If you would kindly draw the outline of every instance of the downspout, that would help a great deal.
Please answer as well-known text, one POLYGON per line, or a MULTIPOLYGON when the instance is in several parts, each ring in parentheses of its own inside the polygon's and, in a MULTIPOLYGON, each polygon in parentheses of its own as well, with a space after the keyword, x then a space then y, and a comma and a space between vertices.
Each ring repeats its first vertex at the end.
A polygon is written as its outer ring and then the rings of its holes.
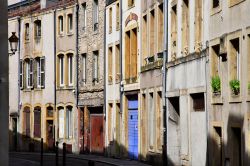
POLYGON ((20 97, 20 49, 21 43, 20 45, 21 41, 21 33, 20 35, 21 31, 21 20, 19 16, 18 18, 18 36, 19 40, 18 45, 18 116, 20 116, 20 108, 21 110, 20 106, 21 108, 20 97))
POLYGON ((79 44, 78 38, 79 32, 79 22, 78 24, 79 16, 79 6, 77 2, 76 7, 76 105, 78 109, 78 98, 79 82, 78 84, 79 78, 78 79, 79 75, 78 76, 79 72, 78 68, 79 62, 79 48, 78 50, 79 44))
MULTIPOLYGON (((54 108, 56 112, 56 103, 57 105, 56 101, 57 103, 56 98, 56 87, 57 85, 56 78, 57 74, 56 76, 57 73, 56 68, 57 64, 56 66, 56 8, 54 11, 54 108)), ((56 130, 55 123, 53 125, 54 127, 53 128, 54 132, 53 130, 54 138, 54 144, 55 142, 56 139, 57 141, 55 132, 56 130)), ((58 122, 57 123, 58 125, 58 122)))
POLYGON ((163 109, 162 113, 163 121, 163 142, 162 153, 163 165, 168 165, 167 152, 167 142, 168 122, 168 112, 166 98, 166 89, 167 83, 166 78, 167 80, 167 75, 166 64, 168 60, 168 0, 164 0, 163 2, 164 8, 164 44, 163 63, 163 86, 162 97, 163 109))
MULTIPOLYGON (((103 107, 104 111, 104 124, 102 125, 106 126, 106 62, 105 64, 106 58, 106 4, 105 2, 104 13, 104 43, 103 41, 104 45, 103 47, 104 63, 104 109, 103 107)), ((107 150, 105 146, 104 150, 104 154, 108 155, 107 154, 106 150, 107 150)), ((105 142, 104 140, 104 146, 105 144, 106 140, 105 142)), ((105 134, 104 137, 105 139, 105 134)))
MULTIPOLYGON (((122 118, 123 106, 123 87, 124 89, 123 82, 123 73, 122 56, 123 49, 122 35, 123 31, 122 30, 122 20, 123 16, 122 11, 122 0, 119 0, 120 12, 120 26, 119 24, 120 28, 120 38, 119 36, 120 45, 119 43, 120 49, 120 89, 119 87, 120 91, 120 110, 119 114, 120 116, 119 120, 120 126, 120 130, 121 130, 122 118)), ((121 144, 121 131, 120 131, 119 130, 120 141, 119 139, 119 144, 121 144)), ((119 148, 119 155, 121 158, 121 148, 119 148)))
MULTIPOLYGON (((78 95, 79 85, 78 80, 79 82, 78 76, 79 78, 79 72, 78 68, 79 64, 79 48, 78 50, 79 43, 78 38, 79 34, 78 36, 79 32, 78 33, 79 25, 78 21, 79 17, 79 6, 77 2, 76 7, 76 92, 75 90, 76 96, 76 104, 78 116, 77 116, 78 118, 77 119, 78 123, 77 123, 79 127, 79 118, 80 120, 79 116, 80 114, 78 108, 79 110, 78 105, 78 95)), ((80 136, 79 138, 80 131, 78 126, 78 128, 77 145, 79 149, 80 136)))

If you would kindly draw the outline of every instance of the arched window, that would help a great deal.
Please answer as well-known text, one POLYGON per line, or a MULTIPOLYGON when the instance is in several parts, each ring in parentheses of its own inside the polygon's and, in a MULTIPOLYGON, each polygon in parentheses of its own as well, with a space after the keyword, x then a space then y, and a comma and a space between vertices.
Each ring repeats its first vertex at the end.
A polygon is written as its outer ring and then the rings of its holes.
POLYGON ((47 108, 47 117, 53 117, 53 107, 49 106, 47 108))
POLYGON ((65 118, 64 113, 64 108, 62 107, 58 107, 58 114, 59 118, 58 123, 59 121, 59 138, 64 138, 64 123, 65 125, 64 120, 64 116, 65 118))
POLYGON ((30 137, 30 108, 29 107, 25 107, 23 111, 23 134, 27 136, 28 137, 30 137))
POLYGON ((35 107, 34 112, 34 137, 39 138, 41 137, 41 108, 39 107, 35 107))
POLYGON ((72 110, 72 106, 67 106, 66 109, 66 138, 72 138, 73 132, 72 133, 73 129, 72 119, 73 117, 72 110))

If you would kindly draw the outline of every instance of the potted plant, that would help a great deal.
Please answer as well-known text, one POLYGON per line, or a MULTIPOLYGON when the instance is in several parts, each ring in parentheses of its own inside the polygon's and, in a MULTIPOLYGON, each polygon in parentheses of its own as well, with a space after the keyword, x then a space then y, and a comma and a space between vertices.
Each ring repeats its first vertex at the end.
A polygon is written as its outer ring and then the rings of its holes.
POLYGON ((221 84, 220 77, 218 76, 213 76, 211 81, 211 85, 213 92, 213 94, 217 95, 215 94, 220 94, 221 90, 221 84))
POLYGON ((231 90, 232 90, 233 94, 238 95, 240 92, 240 81, 236 79, 232 80, 229 82, 231 90))

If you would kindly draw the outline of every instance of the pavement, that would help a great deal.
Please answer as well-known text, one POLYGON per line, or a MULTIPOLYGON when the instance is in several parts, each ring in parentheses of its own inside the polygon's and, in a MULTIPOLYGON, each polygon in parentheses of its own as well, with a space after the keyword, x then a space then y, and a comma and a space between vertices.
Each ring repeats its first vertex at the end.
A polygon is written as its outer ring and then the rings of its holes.
MULTIPOLYGON (((150 166, 148 165, 134 160, 124 159, 117 159, 94 155, 87 155, 79 154, 81 155, 71 154, 67 154, 66 162, 66 166, 88 166, 89 161, 93 161, 95 162, 95 166, 150 166)), ((19 152, 12 152, 8 153, 10 154, 9 166, 40 166, 40 153, 19 152)), ((44 153, 44 157, 43 164, 45 166, 54 166, 55 164, 55 153, 44 153)), ((59 155, 59 166, 63 165, 62 164, 62 155, 59 155)))

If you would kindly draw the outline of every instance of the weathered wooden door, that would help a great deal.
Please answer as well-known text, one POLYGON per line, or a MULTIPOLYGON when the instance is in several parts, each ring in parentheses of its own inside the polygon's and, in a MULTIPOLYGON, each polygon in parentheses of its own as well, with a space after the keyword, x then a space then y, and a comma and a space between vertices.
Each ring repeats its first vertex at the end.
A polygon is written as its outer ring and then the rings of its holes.
POLYGON ((103 153, 104 145, 103 123, 103 115, 101 114, 94 114, 90 115, 90 124, 91 128, 90 135, 90 149, 91 153, 103 153))

